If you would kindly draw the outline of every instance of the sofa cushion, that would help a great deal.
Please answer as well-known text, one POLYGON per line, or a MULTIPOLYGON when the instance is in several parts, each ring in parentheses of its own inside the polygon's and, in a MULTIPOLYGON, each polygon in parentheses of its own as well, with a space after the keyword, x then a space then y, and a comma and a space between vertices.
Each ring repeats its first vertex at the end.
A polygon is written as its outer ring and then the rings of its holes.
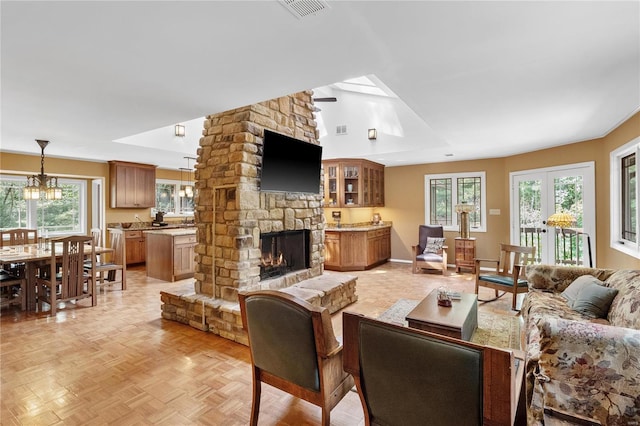
POLYGON ((603 285, 603 282, 594 277, 590 275, 584 275, 575 279, 560 295, 566 299, 569 306, 573 306, 573 304, 578 297, 578 295, 583 288, 591 283, 595 283, 599 285, 603 285))
POLYGON ((577 294, 576 298, 571 305, 572 309, 585 315, 591 318, 606 318, 611 304, 618 291, 617 289, 606 287, 595 282, 591 281, 586 283, 577 294))
POLYGON ((605 285, 618 290, 618 294, 612 303, 607 318, 612 325, 640 330, 640 270, 619 270, 605 281, 605 285))
POLYGON ((604 281, 615 272, 609 269, 602 269, 568 266, 559 266, 540 264, 526 265, 526 275, 530 288, 561 293, 578 277, 587 274, 604 281))
POLYGON ((423 254, 436 253, 440 253, 443 247, 445 240, 445 238, 428 237, 426 245, 423 254))

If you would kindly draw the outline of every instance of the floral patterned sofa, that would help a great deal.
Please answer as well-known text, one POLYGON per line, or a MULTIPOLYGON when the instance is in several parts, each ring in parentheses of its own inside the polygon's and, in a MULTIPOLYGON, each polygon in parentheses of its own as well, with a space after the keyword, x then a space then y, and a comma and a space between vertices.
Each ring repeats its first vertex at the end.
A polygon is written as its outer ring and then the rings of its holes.
POLYGON ((524 321, 524 335, 527 357, 526 383, 527 393, 527 425, 544 425, 545 409, 579 418, 595 420, 604 425, 640 425, 640 270, 613 270, 543 265, 530 265, 525 269, 530 289, 525 298, 521 311, 524 321), (561 294, 576 278, 588 274, 604 282, 604 286, 618 290, 605 318, 593 319, 573 310, 561 294))

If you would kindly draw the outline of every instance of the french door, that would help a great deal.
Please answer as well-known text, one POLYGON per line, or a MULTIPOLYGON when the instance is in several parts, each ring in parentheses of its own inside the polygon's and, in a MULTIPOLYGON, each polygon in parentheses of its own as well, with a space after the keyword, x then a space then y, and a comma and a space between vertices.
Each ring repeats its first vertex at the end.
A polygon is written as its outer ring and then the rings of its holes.
POLYGON ((584 266, 595 265, 595 197, 594 162, 589 162, 549 168, 530 170, 510 173, 511 187, 511 244, 536 247, 536 263, 584 266), (555 226, 546 222, 555 213, 566 213, 565 218, 569 218, 570 223, 555 226))

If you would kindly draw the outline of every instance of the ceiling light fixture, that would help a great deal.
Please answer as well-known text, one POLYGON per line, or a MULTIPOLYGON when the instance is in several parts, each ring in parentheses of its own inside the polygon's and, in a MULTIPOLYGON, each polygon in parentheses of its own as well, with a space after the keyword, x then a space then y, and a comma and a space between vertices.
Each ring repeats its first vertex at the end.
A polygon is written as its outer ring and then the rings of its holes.
POLYGON ((176 124, 174 134, 175 132, 175 136, 180 137, 185 137, 185 126, 182 124, 176 124))
POLYGON ((377 138, 377 130, 374 128, 370 128, 372 129, 368 129, 368 139, 371 140, 376 140, 377 138))
POLYGON ((58 178, 54 176, 50 177, 44 173, 44 161, 45 157, 44 152, 45 147, 49 144, 48 140, 35 140, 41 148, 41 167, 40 174, 27 177, 27 184, 23 190, 23 198, 26 200, 36 200, 40 198, 43 193, 47 200, 58 200, 62 199, 62 189, 58 185, 58 178))
POLYGON ((179 196, 182 197, 192 198, 194 194, 193 187, 192 178, 192 174, 193 170, 190 166, 189 160, 194 160, 197 158, 185 156, 184 158, 187 159, 187 168, 180 168, 181 174, 181 184, 179 192, 179 196), (183 189, 183 174, 186 173, 187 179, 183 189))

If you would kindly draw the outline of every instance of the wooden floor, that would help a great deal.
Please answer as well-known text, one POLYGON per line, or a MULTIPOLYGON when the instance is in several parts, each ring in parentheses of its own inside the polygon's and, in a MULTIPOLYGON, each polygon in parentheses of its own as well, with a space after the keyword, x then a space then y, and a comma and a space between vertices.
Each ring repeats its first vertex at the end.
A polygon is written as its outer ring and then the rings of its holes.
MULTIPOLYGON (((128 269, 127 291, 109 290, 99 295, 97 307, 91 307, 88 300, 59 309, 56 317, 49 317, 49 311, 24 313, 15 308, 3 309, 0 316, 0 346, 1 388, 0 421, 1 425, 191 425, 246 425, 249 421, 251 405, 251 382, 249 351, 247 347, 178 323, 161 319, 159 291, 180 287, 192 287, 192 280, 168 283, 146 277, 144 268, 128 269)), ((388 263, 370 271, 356 272, 359 301, 345 309, 376 317, 400 298, 421 299, 433 289, 445 285, 458 291, 474 292, 473 275, 450 272, 446 278, 437 273, 412 274, 410 264, 388 263)), ((320 409, 264 384, 259 424, 264 425, 314 425, 320 423, 320 409)), ((350 392, 331 413, 332 425, 364 425, 360 403, 356 392, 350 392)), ((510 295, 498 301, 480 305, 480 310, 489 309, 512 314, 510 295)), ((341 312, 333 316, 335 333, 341 335, 341 312)), ((482 289, 481 296, 491 296, 492 290, 482 289)))

